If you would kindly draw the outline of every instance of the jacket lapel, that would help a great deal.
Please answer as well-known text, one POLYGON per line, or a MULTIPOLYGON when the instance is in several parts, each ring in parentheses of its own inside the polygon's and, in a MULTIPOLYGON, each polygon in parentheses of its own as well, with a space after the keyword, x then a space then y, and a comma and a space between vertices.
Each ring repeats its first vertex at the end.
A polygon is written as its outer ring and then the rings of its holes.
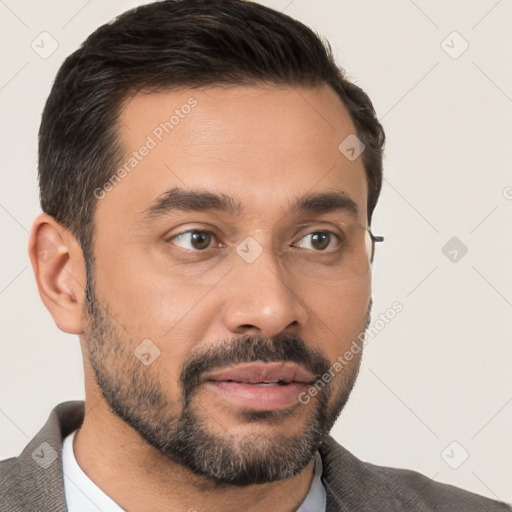
POLYGON ((63 440, 67 435, 80 426, 84 416, 84 401, 68 401, 60 404, 53 409, 46 423, 38 433, 29 443, 18 458, 17 462, 19 477, 21 500, 24 504, 23 511, 48 510, 55 512, 67 512, 67 508, 65 498, 62 462, 62 448, 63 440))

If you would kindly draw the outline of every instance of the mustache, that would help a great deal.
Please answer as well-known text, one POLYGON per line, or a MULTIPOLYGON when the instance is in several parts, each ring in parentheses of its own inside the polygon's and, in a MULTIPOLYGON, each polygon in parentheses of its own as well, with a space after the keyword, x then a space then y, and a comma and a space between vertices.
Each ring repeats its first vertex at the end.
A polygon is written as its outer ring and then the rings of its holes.
POLYGON ((328 359, 318 350, 310 346, 299 336, 288 334, 284 334, 271 338, 257 336, 245 335, 239 338, 224 341, 202 352, 194 354, 184 365, 179 380, 184 393, 186 402, 202 383, 204 373, 244 363, 250 363, 258 361, 269 362, 291 362, 302 366, 315 376, 315 380, 328 371, 331 365, 328 359))

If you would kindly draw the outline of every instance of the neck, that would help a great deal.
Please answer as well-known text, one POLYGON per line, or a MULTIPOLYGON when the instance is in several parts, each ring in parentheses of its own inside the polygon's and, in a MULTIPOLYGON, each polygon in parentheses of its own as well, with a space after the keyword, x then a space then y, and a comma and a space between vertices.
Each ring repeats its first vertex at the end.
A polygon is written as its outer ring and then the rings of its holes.
POLYGON ((173 461, 148 444, 130 427, 112 413, 102 398, 92 405, 87 400, 84 420, 74 439, 74 453, 79 466, 96 485, 122 508, 126 510, 164 511, 189 511, 222 510, 226 512, 244 511, 249 512, 295 511, 307 495, 314 476, 314 459, 302 471, 291 478, 277 482, 240 487, 230 486, 218 486, 173 461))

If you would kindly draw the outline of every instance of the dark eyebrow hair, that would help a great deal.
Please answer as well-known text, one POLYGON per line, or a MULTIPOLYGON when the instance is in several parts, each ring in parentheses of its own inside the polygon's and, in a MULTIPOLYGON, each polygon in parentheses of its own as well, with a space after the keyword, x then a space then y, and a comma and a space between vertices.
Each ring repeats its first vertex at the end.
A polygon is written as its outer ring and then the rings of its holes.
MULTIPOLYGON (((188 190, 176 187, 166 191, 155 199, 142 213, 144 220, 153 220, 175 211, 213 211, 226 213, 232 216, 242 217, 244 213, 244 207, 240 201, 230 196, 202 190, 188 190)), ((345 192, 336 190, 327 192, 307 194, 291 202, 289 206, 289 213, 293 215, 310 214, 319 214, 343 211, 355 218, 359 217, 359 209, 357 205, 345 192)))
POLYGON ((175 210, 182 211, 208 211, 210 210, 227 213, 233 216, 241 216, 243 212, 243 207, 241 203, 233 198, 224 194, 219 194, 201 190, 188 190, 176 187, 166 191, 155 199, 143 212, 144 218, 153 219, 170 213, 175 210))
POLYGON ((348 213, 356 219, 359 215, 359 209, 356 203, 344 191, 329 191, 331 192, 314 193, 308 194, 299 198, 290 205, 290 214, 300 215, 305 213, 316 214, 328 213, 340 211, 348 213))

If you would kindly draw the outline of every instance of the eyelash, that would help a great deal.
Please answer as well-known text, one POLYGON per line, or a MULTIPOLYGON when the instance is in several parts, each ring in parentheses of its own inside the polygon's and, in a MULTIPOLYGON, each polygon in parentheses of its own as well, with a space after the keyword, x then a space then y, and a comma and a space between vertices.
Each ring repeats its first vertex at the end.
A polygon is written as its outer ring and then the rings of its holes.
MULTIPOLYGON (((215 234, 211 231, 207 230, 194 229, 190 229, 174 235, 166 240, 166 242, 175 245, 172 241, 178 237, 185 235, 189 233, 199 233, 212 235, 215 238, 217 238, 215 234)), ((338 242, 339 245, 343 239, 339 235, 329 230, 318 230, 318 229, 307 233, 299 239, 301 240, 306 237, 312 235, 320 233, 332 235, 338 242)), ((198 253, 205 252, 212 248, 208 247, 205 249, 188 249, 178 246, 176 246, 180 249, 191 252, 198 253)), ((312 249, 306 249, 314 252, 323 253, 330 252, 326 250, 316 251, 312 249)))

